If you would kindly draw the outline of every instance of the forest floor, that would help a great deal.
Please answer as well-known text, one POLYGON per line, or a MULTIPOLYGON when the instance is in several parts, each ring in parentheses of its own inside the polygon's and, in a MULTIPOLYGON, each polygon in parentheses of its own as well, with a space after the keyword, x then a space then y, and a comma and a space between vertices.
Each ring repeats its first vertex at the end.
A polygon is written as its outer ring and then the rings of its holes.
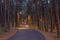
POLYGON ((10 28, 12 29, 8 32, 0 32, 0 40, 5 40, 9 38, 14 35, 17 31, 17 29, 15 28, 10 28))
POLYGON ((49 32, 43 31, 38 30, 38 28, 34 26, 32 26, 33 29, 39 31, 40 32, 45 36, 46 40, 60 40, 60 38, 57 38, 57 33, 55 32, 51 32, 53 33, 49 32), (34 29, 34 27, 35 27, 35 28, 34 29))
POLYGON ((45 36, 46 40, 60 40, 60 38, 57 38, 56 33, 52 33, 43 31, 40 32, 45 36))

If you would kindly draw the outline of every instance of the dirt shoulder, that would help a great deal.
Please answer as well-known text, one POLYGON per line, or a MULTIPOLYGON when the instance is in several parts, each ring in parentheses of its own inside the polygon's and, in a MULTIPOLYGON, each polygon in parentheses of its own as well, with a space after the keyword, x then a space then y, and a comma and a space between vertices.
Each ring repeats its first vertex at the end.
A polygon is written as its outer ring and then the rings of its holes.
POLYGON ((13 28, 8 32, 0 32, 0 40, 6 40, 10 38, 12 36, 17 32, 17 28, 13 28))

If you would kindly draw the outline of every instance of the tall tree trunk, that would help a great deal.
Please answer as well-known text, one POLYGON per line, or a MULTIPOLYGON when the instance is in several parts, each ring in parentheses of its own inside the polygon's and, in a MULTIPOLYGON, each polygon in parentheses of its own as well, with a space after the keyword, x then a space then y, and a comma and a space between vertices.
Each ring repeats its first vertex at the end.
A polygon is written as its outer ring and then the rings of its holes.
POLYGON ((56 23, 57 35, 59 38, 60 36, 60 24, 59 17, 58 13, 59 13, 58 9, 59 9, 58 5, 55 1, 56 8, 55 6, 55 13, 56 23))
POLYGON ((4 3, 5 7, 4 5, 5 9, 4 12, 5 10, 4 15, 5 20, 4 18, 5 22, 5 27, 4 27, 6 32, 7 30, 8 32, 10 24, 8 23, 10 23, 9 20, 9 6, 10 8, 9 4, 9 0, 7 1, 8 0, 4 0, 4 3))
POLYGON ((50 32, 53 32, 53 20, 54 8, 54 0, 52 0, 50 1, 51 9, 50 18, 50 22, 51 28, 50 32))

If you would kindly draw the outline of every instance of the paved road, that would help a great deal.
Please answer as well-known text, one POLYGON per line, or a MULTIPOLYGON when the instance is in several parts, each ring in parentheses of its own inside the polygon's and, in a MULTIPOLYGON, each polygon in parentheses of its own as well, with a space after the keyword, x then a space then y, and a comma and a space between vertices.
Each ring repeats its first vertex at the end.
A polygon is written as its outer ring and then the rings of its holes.
POLYGON ((18 30, 15 35, 8 39, 9 40, 45 40, 44 36, 39 32, 32 29, 25 29, 23 30, 18 30))

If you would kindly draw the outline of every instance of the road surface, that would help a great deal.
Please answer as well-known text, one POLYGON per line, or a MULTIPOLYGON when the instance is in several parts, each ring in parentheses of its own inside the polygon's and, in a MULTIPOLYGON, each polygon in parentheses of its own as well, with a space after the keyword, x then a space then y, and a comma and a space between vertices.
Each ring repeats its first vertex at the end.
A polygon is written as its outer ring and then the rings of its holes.
POLYGON ((6 40, 45 40, 45 37, 39 32, 35 30, 31 29, 20 29, 22 30, 18 30, 15 35, 8 39, 6 40))

